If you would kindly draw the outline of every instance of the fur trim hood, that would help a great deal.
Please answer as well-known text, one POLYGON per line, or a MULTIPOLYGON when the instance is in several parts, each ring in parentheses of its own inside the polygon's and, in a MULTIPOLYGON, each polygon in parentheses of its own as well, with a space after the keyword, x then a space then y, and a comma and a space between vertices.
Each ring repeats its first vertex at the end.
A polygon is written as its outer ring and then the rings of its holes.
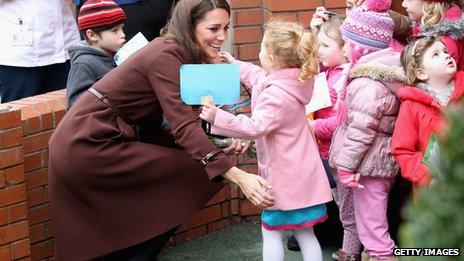
POLYGON ((420 36, 441 35, 445 35, 455 40, 464 40, 464 14, 460 8, 456 5, 454 5, 450 8, 449 8, 445 14, 446 18, 443 22, 429 28, 421 28, 420 36))

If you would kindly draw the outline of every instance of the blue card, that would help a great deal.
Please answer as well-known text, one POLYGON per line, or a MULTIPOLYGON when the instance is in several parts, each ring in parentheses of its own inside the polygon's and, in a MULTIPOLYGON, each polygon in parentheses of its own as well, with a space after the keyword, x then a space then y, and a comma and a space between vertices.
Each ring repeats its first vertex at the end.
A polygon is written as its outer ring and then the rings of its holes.
POLYGON ((215 104, 228 105, 234 104, 238 101, 240 94, 240 74, 238 65, 234 64, 188 64, 180 66, 180 88, 181 98, 186 104, 193 105, 200 105, 202 97, 207 96, 211 96, 215 104))

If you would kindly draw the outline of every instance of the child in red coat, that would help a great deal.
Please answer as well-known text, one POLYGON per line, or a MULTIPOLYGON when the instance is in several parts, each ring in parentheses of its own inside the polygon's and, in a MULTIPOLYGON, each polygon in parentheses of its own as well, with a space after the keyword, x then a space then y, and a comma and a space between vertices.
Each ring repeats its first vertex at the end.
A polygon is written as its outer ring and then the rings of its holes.
POLYGON ((444 122, 443 111, 464 94, 464 72, 457 72, 456 62, 447 51, 442 39, 431 36, 420 39, 406 46, 401 56, 406 75, 407 86, 399 90, 398 95, 402 101, 392 140, 392 153, 400 166, 402 175, 413 183, 415 193, 420 185, 428 185, 431 180, 429 168, 425 163, 424 156, 432 136, 436 135, 440 136, 444 130, 444 122))

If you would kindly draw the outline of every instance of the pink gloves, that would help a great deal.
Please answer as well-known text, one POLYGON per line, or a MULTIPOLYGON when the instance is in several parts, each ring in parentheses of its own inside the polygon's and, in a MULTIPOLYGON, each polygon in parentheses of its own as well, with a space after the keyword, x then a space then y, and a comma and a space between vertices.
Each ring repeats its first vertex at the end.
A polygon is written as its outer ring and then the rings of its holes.
POLYGON ((337 170, 340 182, 345 186, 351 188, 364 188, 364 186, 359 183, 358 182, 360 178, 360 174, 356 173, 349 172, 340 170, 337 170))

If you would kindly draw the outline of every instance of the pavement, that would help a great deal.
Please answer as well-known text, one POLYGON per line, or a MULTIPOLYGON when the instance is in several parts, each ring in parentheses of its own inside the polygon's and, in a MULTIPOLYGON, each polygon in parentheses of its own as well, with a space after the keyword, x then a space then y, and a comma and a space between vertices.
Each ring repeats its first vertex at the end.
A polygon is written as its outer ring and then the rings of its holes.
MULTIPOLYGON (((176 261, 180 260, 185 261, 235 261, 244 260, 249 261, 262 261, 262 241, 260 223, 243 223, 234 225, 229 227, 203 236, 192 241, 168 248, 161 253, 157 260, 162 261, 176 261)), ((285 261, 299 261, 303 260, 300 252, 289 251, 285 248, 285 261)), ((331 255, 337 248, 333 246, 325 246, 321 244, 323 250, 324 260, 332 261, 331 255)), ((285 232, 285 246, 288 238, 292 232, 285 232)))

